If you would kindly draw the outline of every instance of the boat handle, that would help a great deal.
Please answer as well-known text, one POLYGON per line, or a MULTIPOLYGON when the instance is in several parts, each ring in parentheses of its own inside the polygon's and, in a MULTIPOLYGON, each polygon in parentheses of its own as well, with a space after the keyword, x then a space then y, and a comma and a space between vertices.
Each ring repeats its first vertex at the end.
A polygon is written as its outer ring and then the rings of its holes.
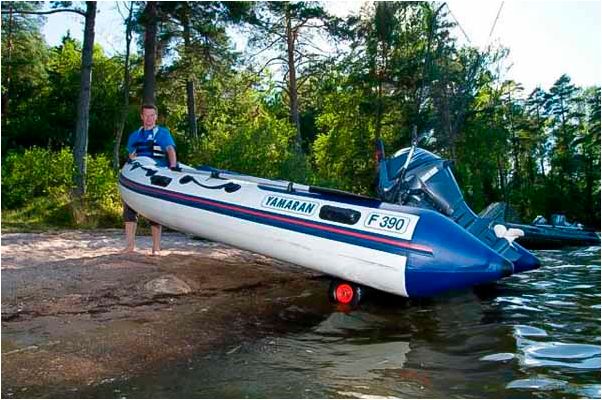
POLYGON ((138 162, 133 162, 130 171, 140 168, 145 171, 146 171, 146 176, 152 176, 158 172, 159 171, 149 168, 145 167, 141 164, 138 162))
POLYGON ((227 193, 231 193, 237 191, 242 187, 240 185, 230 182, 220 185, 215 186, 211 186, 205 185, 199 182, 193 177, 190 175, 186 175, 179 179, 179 184, 187 184, 192 182, 199 186, 207 189, 211 189, 215 190, 224 189, 227 193))

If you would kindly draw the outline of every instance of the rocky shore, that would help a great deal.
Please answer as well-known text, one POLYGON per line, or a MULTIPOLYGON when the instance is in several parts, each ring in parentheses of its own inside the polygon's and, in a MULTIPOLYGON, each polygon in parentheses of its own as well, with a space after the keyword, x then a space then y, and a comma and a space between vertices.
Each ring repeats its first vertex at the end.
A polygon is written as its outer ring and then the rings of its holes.
POLYGON ((123 239, 121 230, 63 231, 45 233, 2 233, 1 259, 2 313, 2 397, 48 397, 55 388, 70 388, 75 394, 109 380, 122 379, 178 363, 208 351, 233 349, 258 334, 263 320, 271 318, 294 304, 295 299, 307 295, 308 288, 328 284, 317 274, 267 257, 175 233, 164 233, 161 256, 150 256, 150 237, 138 237, 136 253, 122 254, 123 239))

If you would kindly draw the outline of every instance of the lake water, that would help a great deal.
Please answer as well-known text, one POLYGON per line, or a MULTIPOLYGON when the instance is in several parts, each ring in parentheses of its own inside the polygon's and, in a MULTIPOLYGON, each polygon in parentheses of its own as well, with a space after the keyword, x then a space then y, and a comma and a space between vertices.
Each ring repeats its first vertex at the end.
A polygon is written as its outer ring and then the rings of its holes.
POLYGON ((496 284, 474 290, 450 293, 433 299, 417 301, 385 295, 373 296, 357 310, 338 310, 324 299, 327 282, 317 282, 283 312, 276 315, 246 342, 210 353, 196 355, 191 362, 150 375, 102 385, 79 395, 110 397, 185 397, 334 398, 377 397, 447 398, 460 397, 498 398, 600 398, 600 354, 601 290, 600 247, 535 252, 543 264, 541 269, 507 278, 496 284))

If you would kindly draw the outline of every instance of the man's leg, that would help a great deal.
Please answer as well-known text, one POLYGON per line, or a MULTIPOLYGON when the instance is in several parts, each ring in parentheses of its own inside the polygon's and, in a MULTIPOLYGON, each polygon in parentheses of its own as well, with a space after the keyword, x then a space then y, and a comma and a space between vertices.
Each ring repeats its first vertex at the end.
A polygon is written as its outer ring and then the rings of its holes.
POLYGON ((135 248, 135 238, 137 226, 137 213, 132 209, 125 203, 123 205, 123 216, 125 223, 125 233, 126 247, 123 251, 127 253, 129 252, 133 252, 135 248))
POLYGON ((126 247, 123 252, 133 252, 135 248, 135 236, 137 227, 137 223, 135 222, 125 222, 125 231, 126 243, 126 247))
POLYGON ((158 224, 154 223, 151 223, 152 245, 152 255, 159 255, 160 249, 161 236, 162 226, 158 224))

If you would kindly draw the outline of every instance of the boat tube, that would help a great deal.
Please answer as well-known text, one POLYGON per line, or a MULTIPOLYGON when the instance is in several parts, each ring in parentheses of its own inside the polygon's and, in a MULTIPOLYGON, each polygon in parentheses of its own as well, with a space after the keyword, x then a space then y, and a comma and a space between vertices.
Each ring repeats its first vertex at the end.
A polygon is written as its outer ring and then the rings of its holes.
MULTIPOLYGON (((182 165, 173 171, 159 161, 143 156, 126 163, 119 177, 119 188, 124 201, 143 216, 170 228, 276 258, 318 271, 335 278, 406 297, 432 296, 445 291, 491 282, 510 275, 513 271, 512 263, 447 217, 428 209, 389 204, 380 200, 336 190, 253 177, 207 167, 198 169, 182 165)), ((346 293, 341 285, 336 293, 346 293)))
POLYGON ((514 274, 535 269, 540 266, 539 260, 532 254, 514 240, 524 234, 520 229, 512 228, 490 218, 482 218, 476 215, 467 204, 451 170, 451 162, 443 159, 426 150, 417 147, 415 140, 410 148, 401 149, 389 158, 384 158, 384 149, 382 141, 377 141, 378 179, 377 192, 383 200, 391 203, 433 210, 445 215, 477 238, 483 243, 511 261, 514 266, 514 274))

